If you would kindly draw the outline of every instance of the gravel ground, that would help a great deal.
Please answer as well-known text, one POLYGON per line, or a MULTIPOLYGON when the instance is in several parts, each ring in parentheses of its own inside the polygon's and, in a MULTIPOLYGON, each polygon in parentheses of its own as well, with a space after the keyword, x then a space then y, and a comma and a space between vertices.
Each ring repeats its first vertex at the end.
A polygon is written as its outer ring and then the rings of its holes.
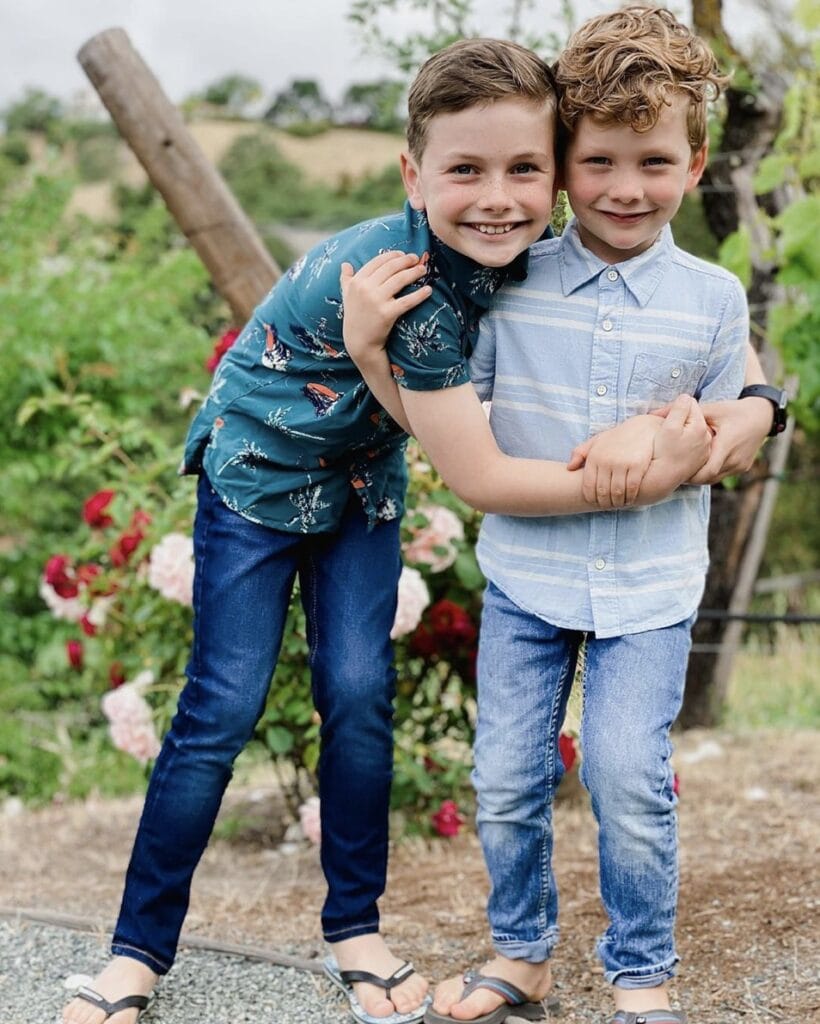
MULTIPOLYGON (((325 980, 307 972, 200 950, 181 950, 176 964, 162 982, 152 1007, 140 1017, 143 1024, 336 1024, 351 1020, 342 997, 325 980)), ((53 1024, 68 994, 63 981, 72 974, 93 974, 104 965, 107 955, 106 937, 24 922, 0 921, 0 1020, 5 1024, 53 1024)))

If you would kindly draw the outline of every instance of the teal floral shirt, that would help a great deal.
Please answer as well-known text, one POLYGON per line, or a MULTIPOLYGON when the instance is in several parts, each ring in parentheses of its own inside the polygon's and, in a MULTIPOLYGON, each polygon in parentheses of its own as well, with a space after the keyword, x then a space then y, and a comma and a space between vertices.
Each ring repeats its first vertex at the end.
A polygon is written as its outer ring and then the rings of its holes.
POLYGON ((295 263, 261 302, 235 342, 217 366, 210 391, 189 428, 181 473, 205 473, 226 505, 248 519, 280 530, 309 533, 335 530, 353 489, 372 524, 402 515, 406 485, 405 434, 374 399, 343 345, 340 267, 345 260, 357 269, 374 256, 390 249, 429 255, 428 273, 415 287, 429 283, 433 294, 395 324, 387 346, 394 377, 400 386, 417 390, 437 390, 469 381, 468 361, 477 335, 478 323, 496 290, 508 279, 526 277, 526 254, 502 270, 486 268, 444 246, 430 231, 425 215, 406 205, 403 213, 361 223, 326 240, 295 263))

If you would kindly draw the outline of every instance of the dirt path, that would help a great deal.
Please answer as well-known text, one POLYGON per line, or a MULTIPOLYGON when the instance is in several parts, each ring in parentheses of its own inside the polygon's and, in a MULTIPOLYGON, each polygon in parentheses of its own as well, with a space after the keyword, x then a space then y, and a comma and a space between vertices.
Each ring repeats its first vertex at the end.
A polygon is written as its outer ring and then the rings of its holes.
MULTIPOLYGON (((818 733, 730 735, 701 732, 680 737, 675 761, 681 780, 682 893, 678 934, 682 964, 676 991, 693 1024, 803 1024, 820 1019, 820 949, 818 863, 820 812, 816 783, 820 772, 818 733)), ((121 880, 140 803, 138 799, 50 807, 0 817, 0 903, 48 909, 110 922, 116 914, 121 880)), ((210 846, 197 877, 187 929, 200 935, 263 946, 309 957, 319 952, 318 913, 324 890, 315 848, 287 855, 258 843, 259 828, 250 827, 231 841, 219 840, 210 846)), ((435 979, 490 956, 483 913, 486 883, 476 837, 468 831, 451 841, 406 841, 395 846, 384 916, 384 931, 435 979)), ((598 900, 594 826, 582 798, 562 800, 556 811, 556 867, 561 893, 562 943, 554 963, 566 1021, 603 1023, 608 1001, 592 946, 604 923, 598 900)), ((259 789, 231 794, 233 813, 259 820, 270 807, 271 792, 259 789)))

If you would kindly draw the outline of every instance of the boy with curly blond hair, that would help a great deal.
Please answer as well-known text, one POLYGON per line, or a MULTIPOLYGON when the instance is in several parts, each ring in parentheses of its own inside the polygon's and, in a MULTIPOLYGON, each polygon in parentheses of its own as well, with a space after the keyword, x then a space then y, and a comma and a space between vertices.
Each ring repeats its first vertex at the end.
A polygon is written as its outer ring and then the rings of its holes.
MULTIPOLYGON (((707 563, 708 487, 688 486, 651 508, 535 519, 496 515, 485 516, 477 552, 488 583, 481 628, 475 770, 479 833, 491 881, 488 913, 497 957, 486 970, 536 997, 550 988, 549 961, 558 940, 558 901, 552 866, 552 800, 563 770, 557 741, 582 647, 581 773, 598 824, 601 898, 610 923, 597 948, 615 998, 614 1024, 680 1024, 686 1016, 671 1009, 668 986, 678 959, 673 938, 679 878, 670 731, 681 707, 691 629, 702 594, 707 563)), ((736 277, 675 247, 668 224, 705 169, 707 154, 707 105, 726 83, 708 46, 665 9, 633 6, 589 20, 573 35, 556 66, 563 147, 563 180, 574 216, 562 236, 532 246, 527 281, 503 287, 481 329, 471 364, 472 381, 482 399, 493 399, 491 425, 502 451, 560 460, 586 437, 687 394, 705 402, 733 399, 741 392, 749 327, 745 292, 736 277)), ((425 1021, 475 1020, 488 1024, 507 1019, 502 994, 473 990, 460 979, 442 983, 425 1021)), ((580 447, 594 476, 595 440, 580 447)))
MULTIPOLYGON (((623 508, 623 496, 640 484, 661 419, 646 415, 689 396, 698 399, 719 440, 730 417, 738 417, 748 352, 748 315, 743 287, 734 276, 675 247, 669 223, 704 171, 707 153, 706 108, 726 83, 708 46, 665 9, 634 6, 590 20, 575 33, 557 63, 562 164, 558 170, 575 216, 561 236, 531 246, 527 278, 501 287, 480 327, 469 368, 479 398, 492 400, 491 425, 498 446, 509 455, 584 463, 584 493, 610 503, 613 511, 548 517, 488 514, 482 525, 477 557, 488 580, 480 635, 474 781, 478 798, 477 824, 491 882, 488 911, 496 957, 490 964, 439 985, 426 1024, 463 1020, 494 1024, 511 1017, 539 1020, 551 985, 550 960, 558 939, 558 901, 552 866, 552 799, 564 770, 557 742, 583 647, 582 772, 598 824, 601 894, 610 925, 597 948, 616 1001, 613 1024, 681 1024, 685 1015, 670 1009, 668 985, 678 959, 674 943, 678 872, 670 729, 681 707, 691 629, 703 590, 707 565, 708 487, 719 471, 714 463, 671 496, 648 508, 623 508)), ((347 276, 345 340, 372 388, 387 362, 375 338, 363 340, 379 308, 388 319, 391 297, 411 272, 397 255, 393 279, 381 264, 347 276)), ((398 388, 412 426, 434 460, 441 449, 418 410, 418 399, 398 388)), ((756 398, 746 426, 760 413, 772 423, 767 398, 756 398)), ((759 377, 759 366, 752 354, 746 381, 759 377)))

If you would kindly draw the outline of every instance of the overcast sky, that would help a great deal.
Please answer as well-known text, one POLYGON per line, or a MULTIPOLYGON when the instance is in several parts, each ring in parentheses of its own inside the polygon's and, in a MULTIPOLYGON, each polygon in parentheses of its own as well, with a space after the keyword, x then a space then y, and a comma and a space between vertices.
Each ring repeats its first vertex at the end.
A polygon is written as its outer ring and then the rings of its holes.
MULTIPOLYGON (((33 86, 66 100, 90 86, 76 59, 76 51, 94 35, 110 27, 122 27, 175 103, 224 75, 238 72, 260 81, 267 99, 294 78, 317 78, 329 99, 337 101, 347 84, 371 80, 391 72, 387 64, 362 52, 360 32, 345 18, 351 0, 228 0, 219 4, 201 0, 0 0, 0 109, 21 97, 26 86, 33 86)), ((509 0, 475 0, 477 30, 488 35, 505 35, 509 0)), ((559 0, 535 0, 534 10, 527 15, 527 23, 536 31, 558 27, 559 0)), ((748 23, 748 5, 742 0, 726 0, 724 7, 730 34, 748 23)), ((615 0, 575 0, 573 6, 580 19, 621 5, 615 0)), ((395 16, 389 24, 409 27, 420 22, 412 12, 395 16)), ((689 4, 670 1, 669 5, 688 18, 689 4)))

